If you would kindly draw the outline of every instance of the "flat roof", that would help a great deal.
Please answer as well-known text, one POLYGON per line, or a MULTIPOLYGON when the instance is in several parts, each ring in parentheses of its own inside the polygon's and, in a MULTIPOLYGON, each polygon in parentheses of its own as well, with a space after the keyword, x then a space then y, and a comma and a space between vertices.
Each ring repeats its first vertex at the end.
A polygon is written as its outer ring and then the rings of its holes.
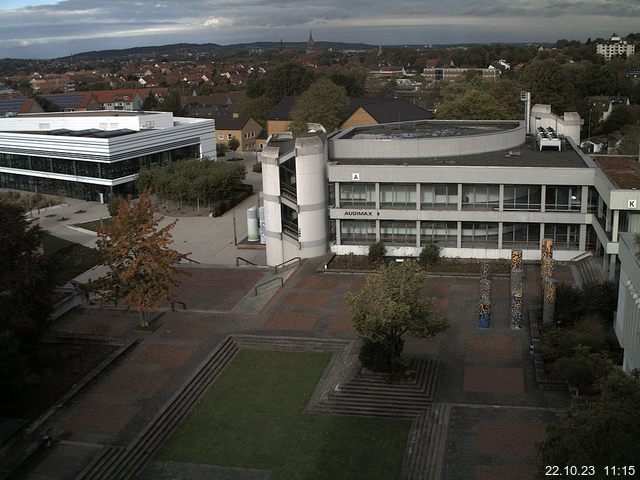
POLYGON ((589 168, 582 157, 567 142, 563 151, 555 149, 546 149, 539 151, 534 145, 524 144, 516 148, 491 152, 467 155, 431 158, 427 157, 421 158, 348 158, 344 159, 338 158, 330 158, 330 163, 340 165, 408 165, 443 166, 475 166, 519 167, 560 168, 589 168))
POLYGON ((18 118, 23 117, 61 117, 65 116, 88 117, 98 117, 103 116, 107 117, 120 116, 125 116, 130 117, 137 116, 154 115, 165 112, 128 111, 117 110, 93 110, 89 111, 59 112, 31 113, 29 114, 21 114, 17 115, 18 118))
POLYGON ((593 159, 617 188, 622 189, 635 189, 640 188, 640 165, 638 156, 601 156, 591 155, 593 159))
POLYGON ((519 123, 515 121, 484 121, 436 121, 426 120, 428 121, 407 122, 369 126, 357 127, 338 137, 338 139, 352 139, 373 140, 427 138, 434 138, 464 136, 483 135, 511 130, 519 127, 519 123))

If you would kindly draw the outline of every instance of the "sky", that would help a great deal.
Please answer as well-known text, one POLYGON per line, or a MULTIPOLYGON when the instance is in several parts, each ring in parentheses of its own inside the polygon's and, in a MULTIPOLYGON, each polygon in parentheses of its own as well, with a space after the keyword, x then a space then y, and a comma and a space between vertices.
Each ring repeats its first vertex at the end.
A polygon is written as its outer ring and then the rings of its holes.
POLYGON ((640 31, 640 0, 296 0, 10 0, 0 0, 0 58, 53 58, 87 51, 184 42, 229 44, 259 41, 306 41, 311 28, 315 40, 359 42, 377 45, 513 42, 552 42, 562 38, 581 40, 640 31))

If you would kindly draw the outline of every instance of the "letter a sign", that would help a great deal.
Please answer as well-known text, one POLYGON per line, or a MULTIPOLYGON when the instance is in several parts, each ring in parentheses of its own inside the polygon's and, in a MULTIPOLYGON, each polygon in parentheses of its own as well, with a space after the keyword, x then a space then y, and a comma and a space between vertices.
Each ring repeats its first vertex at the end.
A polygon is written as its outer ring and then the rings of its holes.
POLYGON ((352 181, 360 181, 360 177, 359 173, 352 173, 352 181))
POLYGON ((636 209, 637 207, 637 200, 628 199, 628 209, 636 209))

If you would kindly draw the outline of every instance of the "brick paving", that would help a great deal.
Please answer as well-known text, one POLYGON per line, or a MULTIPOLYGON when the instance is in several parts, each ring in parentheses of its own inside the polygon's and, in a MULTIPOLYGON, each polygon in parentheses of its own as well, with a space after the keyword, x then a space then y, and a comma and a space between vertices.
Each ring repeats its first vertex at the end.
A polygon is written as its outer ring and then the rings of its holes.
MULTIPOLYGON (((52 328, 57 331, 121 338, 140 337, 140 343, 94 382, 73 402, 66 406, 47 425, 55 437, 125 446, 147 424, 199 364, 227 334, 240 332, 344 338, 356 338, 343 297, 347 291, 355 292, 363 287, 367 276, 315 273, 319 260, 306 260, 258 314, 222 313, 231 310, 263 277, 263 271, 227 268, 197 268, 179 293, 191 309, 217 311, 221 313, 168 312, 163 315, 161 327, 154 332, 136 332, 137 313, 120 310, 81 309, 60 319, 52 328)), ((536 388, 528 347, 528 329, 513 332, 509 325, 508 278, 495 278, 492 287, 492 327, 487 330, 479 329, 477 323, 478 277, 430 277, 425 281, 424 294, 433 299, 436 312, 449 318, 452 325, 447 332, 429 339, 406 338, 405 353, 439 359, 440 365, 436 402, 452 405, 444 450, 442 479, 529 479, 535 472, 535 443, 544 438, 545 426, 556 418, 559 410, 567 406, 567 397, 561 393, 541 391, 536 388)), ((93 457, 96 449, 56 445, 33 471, 37 480, 69 478, 93 457), (44 468, 45 462, 61 465, 57 470, 44 468), (74 457, 67 468, 63 467, 66 456, 74 457)), ((527 266, 526 295, 536 295, 538 269, 527 266)), ((567 277, 568 267, 558 266, 558 277, 567 277)))

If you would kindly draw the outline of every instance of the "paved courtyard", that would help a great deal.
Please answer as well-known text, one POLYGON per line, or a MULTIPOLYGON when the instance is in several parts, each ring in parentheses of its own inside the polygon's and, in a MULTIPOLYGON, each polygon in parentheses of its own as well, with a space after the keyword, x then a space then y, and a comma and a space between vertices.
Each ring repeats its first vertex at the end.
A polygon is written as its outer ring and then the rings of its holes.
MULTIPOLYGON (((255 268, 195 268, 178 293, 192 310, 163 313, 161 326, 154 332, 136 331, 137 315, 120 309, 85 308, 72 312, 55 323, 52 328, 59 333, 98 336, 122 340, 141 339, 137 344, 71 402, 54 415, 44 427, 58 441, 39 458, 26 478, 41 480, 73 478, 94 459, 103 445, 124 447, 143 429, 227 334, 237 333, 352 339, 358 338, 350 323, 349 311, 343 298, 346 291, 358 291, 364 284, 366 276, 316 273, 319 260, 306 260, 288 279, 284 286, 253 313, 238 313, 238 306, 252 297, 254 285, 263 281, 265 270, 255 268)), ((478 277, 428 277, 424 287, 425 295, 433 299, 435 311, 451 319, 452 327, 440 336, 428 340, 406 339, 405 353, 435 357, 440 361, 439 381, 435 402, 450 405, 441 477, 448 480, 489 479, 530 479, 535 472, 536 443, 545 438, 545 428, 568 403, 565 395, 536 389, 532 361, 528 354, 529 330, 512 331, 509 325, 508 310, 509 278, 494 277, 492 288, 492 328, 484 330, 477 327, 476 306, 479 294, 478 277)), ((538 269, 526 266, 527 294, 536 294, 538 269)), ((568 274, 560 267, 560 275, 568 274)))

